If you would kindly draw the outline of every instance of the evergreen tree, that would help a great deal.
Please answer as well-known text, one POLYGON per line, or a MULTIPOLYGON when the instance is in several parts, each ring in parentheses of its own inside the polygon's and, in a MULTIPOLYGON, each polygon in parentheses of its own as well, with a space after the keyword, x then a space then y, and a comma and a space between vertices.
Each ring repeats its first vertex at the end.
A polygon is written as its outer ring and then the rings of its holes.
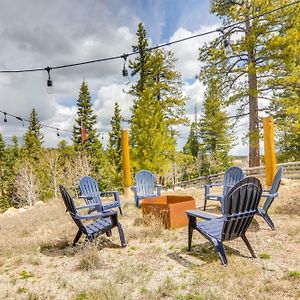
POLYGON ((5 179, 6 168, 6 162, 7 158, 6 151, 6 146, 5 142, 1 133, 0 134, 0 197, 3 196, 4 192, 5 192, 4 189, 5 183, 4 185, 6 178, 5 179))
POLYGON ((0 192, 0 209, 9 207, 11 204, 13 188, 13 184, 15 176, 15 166, 20 154, 18 153, 20 152, 18 144, 18 140, 16 136, 12 136, 12 145, 6 146, 1 134, 0 135, 0 192))
MULTIPOLYGON (((276 126, 275 132, 277 137, 277 144, 279 152, 279 161, 296 161, 300 159, 300 78, 299 74, 300 70, 300 60, 299 56, 300 48, 300 5, 287 7, 284 11, 277 13, 277 17, 280 18, 282 24, 278 35, 276 35, 267 41, 267 47, 274 57, 273 66, 279 70, 269 81, 275 88, 271 107, 271 111, 274 115, 276 126)), ((280 1, 280 4, 284 4, 284 1, 280 1)))
POLYGON ((275 116, 276 126, 275 132, 277 140, 276 142, 278 149, 278 158, 280 162, 296 161, 300 160, 300 94, 295 93, 286 91, 279 94, 277 99, 273 101, 271 109, 275 116))
POLYGON ((39 153, 41 149, 43 141, 43 134, 41 133, 41 129, 42 127, 39 122, 37 113, 33 107, 29 120, 29 125, 27 131, 24 136, 24 145, 25 155, 30 158, 34 159, 36 162, 39 158, 39 153))
POLYGON ((102 146, 97 134, 95 126, 97 121, 96 120, 96 116, 93 112, 91 98, 87 82, 83 81, 80 88, 79 97, 77 101, 77 117, 75 120, 75 124, 73 128, 73 138, 74 148, 79 151, 87 151, 92 154, 94 154, 102 148, 102 146), (82 140, 82 127, 85 128, 86 134, 86 140, 82 140))
POLYGON ((180 74, 173 69, 175 61, 172 51, 166 51, 158 49, 150 52, 146 51, 148 44, 146 36, 146 32, 141 23, 138 29, 138 44, 133 46, 133 50, 139 53, 136 59, 130 65, 134 74, 138 74, 139 78, 137 84, 132 86, 130 93, 135 96, 134 103, 132 108, 131 131, 130 141, 132 148, 132 159, 137 169, 148 166, 149 170, 163 172, 167 170, 175 156, 175 141, 174 137, 175 131, 171 126, 181 124, 186 121, 184 108, 186 99, 182 94, 180 90, 181 84, 180 74), (160 139, 160 145, 153 149, 153 145, 160 139), (166 166, 158 165, 157 161, 164 161, 166 166), (152 145, 145 145, 147 139, 152 145), (161 153, 152 153, 151 151, 161 151, 161 153), (151 148, 149 155, 147 148, 151 148), (148 123, 151 118, 152 123, 148 123), (164 145, 167 148, 163 149, 164 145))
POLYGON ((132 164, 135 171, 141 169, 147 169, 157 173, 162 174, 171 167, 171 163, 174 159, 175 151, 175 139, 167 128, 160 102, 158 102, 151 92, 151 88, 146 87, 134 114, 132 119, 131 130, 135 137, 135 141, 131 156, 132 158, 132 164))
POLYGON ((15 135, 13 135, 12 138, 12 143, 11 147, 9 147, 11 155, 10 155, 12 159, 12 161, 16 161, 19 158, 20 154, 20 150, 19 146, 18 137, 15 135))
POLYGON ((75 157, 76 156, 76 152, 73 146, 67 144, 66 140, 63 139, 59 141, 58 145, 59 157, 60 165, 63 167, 65 167, 66 162, 71 159, 75 157))
POLYGON ((203 147, 201 149, 201 155, 210 158, 210 172, 215 173, 228 168, 230 163, 229 152, 233 139, 231 130, 232 128, 229 123, 227 113, 222 108, 222 104, 223 102, 221 88, 213 79, 209 83, 208 88, 205 94, 203 106, 204 114, 203 118, 200 121, 200 137, 203 143, 203 147))
POLYGON ((183 153, 192 155, 193 157, 197 158, 198 154, 199 145, 198 141, 197 130, 198 123, 197 125, 194 121, 191 125, 190 130, 189 136, 187 141, 183 148, 183 153))
POLYGON ((139 23, 137 33, 138 40, 138 44, 132 46, 133 52, 137 52, 139 54, 134 61, 130 61, 129 65, 132 71, 131 74, 133 76, 138 75, 139 77, 136 84, 131 86, 130 93, 135 96, 139 97, 144 90, 145 84, 149 73, 147 69, 149 65, 150 51, 147 51, 148 45, 148 41, 146 37, 146 31, 142 23, 139 23))
POLYGON ((259 104, 259 100, 264 99, 270 99, 270 93, 277 88, 272 82, 271 78, 284 76, 284 70, 279 67, 277 61, 274 51, 270 46, 270 43, 279 32, 284 25, 286 17, 283 16, 288 12, 284 9, 279 13, 275 13, 249 20, 249 18, 262 14, 286 2, 286 1, 257 0, 239 1, 225 1, 211 0, 211 12, 216 14, 224 19, 224 26, 229 26, 224 33, 227 40, 232 36, 236 38, 230 43, 233 53, 226 57, 224 51, 223 45, 225 42, 223 35, 215 39, 209 44, 201 48, 200 53, 200 60, 206 64, 201 72, 201 77, 205 82, 210 78, 215 78, 219 80, 223 89, 227 95, 226 103, 229 104, 239 103, 239 112, 244 112, 248 107, 249 117, 249 167, 260 165, 259 140, 259 121, 258 116, 259 104), (242 24, 232 25, 237 22, 242 22, 242 24))
POLYGON ((187 121, 185 114, 185 105, 187 98, 183 95, 181 90, 182 84, 180 73, 174 70, 176 60, 172 51, 160 49, 152 51, 149 61, 148 72, 150 75, 146 82, 147 86, 151 87, 153 96, 160 102, 164 116, 164 120, 169 128, 173 125, 185 124, 187 121))
POLYGON ((121 111, 118 103, 115 103, 114 115, 113 116, 110 123, 111 123, 112 130, 109 134, 109 144, 108 149, 109 157, 112 161, 116 167, 116 168, 119 173, 122 169, 122 159, 121 138, 121 118, 122 120, 121 111))

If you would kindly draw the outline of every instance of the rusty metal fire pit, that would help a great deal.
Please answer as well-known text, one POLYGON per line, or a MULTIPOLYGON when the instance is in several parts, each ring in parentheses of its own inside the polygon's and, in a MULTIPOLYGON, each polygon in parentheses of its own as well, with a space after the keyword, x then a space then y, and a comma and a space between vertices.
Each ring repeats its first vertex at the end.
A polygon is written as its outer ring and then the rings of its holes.
POLYGON ((157 197, 146 198, 141 201, 141 204, 143 215, 144 216, 151 214, 155 217, 160 219, 166 228, 170 228, 173 229, 183 227, 188 225, 188 219, 185 210, 195 209, 196 207, 195 199, 191 196, 173 195, 166 195, 157 197))

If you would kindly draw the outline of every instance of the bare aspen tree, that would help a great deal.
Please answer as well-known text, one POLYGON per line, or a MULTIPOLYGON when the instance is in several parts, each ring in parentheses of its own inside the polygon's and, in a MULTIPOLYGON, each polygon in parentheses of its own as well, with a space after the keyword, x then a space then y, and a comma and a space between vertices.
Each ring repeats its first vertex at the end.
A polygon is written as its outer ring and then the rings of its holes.
POLYGON ((27 161, 23 161, 20 165, 18 173, 16 177, 14 185, 15 189, 15 197, 14 201, 19 205, 21 206, 26 205, 32 206, 38 201, 39 195, 39 181, 37 177, 34 172, 32 165, 27 161))
POLYGON ((75 158, 66 162, 65 169, 65 176, 64 180, 66 184, 75 194, 77 197, 78 187, 78 183, 81 177, 83 176, 87 176, 91 174, 92 170, 91 160, 89 156, 84 154, 78 154, 75 158))
POLYGON ((59 167, 59 153, 56 151, 53 150, 49 151, 49 149, 46 153, 46 161, 49 168, 52 184, 53 188, 54 196, 56 199, 58 196, 58 184, 59 180, 61 177, 61 171, 59 167))

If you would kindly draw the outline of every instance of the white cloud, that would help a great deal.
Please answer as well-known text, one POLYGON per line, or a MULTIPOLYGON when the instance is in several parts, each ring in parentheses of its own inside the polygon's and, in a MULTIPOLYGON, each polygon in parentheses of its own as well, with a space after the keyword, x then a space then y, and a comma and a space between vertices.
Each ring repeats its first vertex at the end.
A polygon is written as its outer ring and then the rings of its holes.
POLYGON ((129 88, 123 84, 112 84, 110 85, 101 87, 97 93, 97 98, 94 104, 95 112, 97 116, 98 126, 103 131, 109 131, 111 128, 110 121, 114 113, 114 109, 116 101, 119 105, 121 110, 121 114, 124 119, 129 119, 131 114, 130 111, 133 101, 131 96, 126 93, 126 90, 129 88))
MULTIPOLYGON (((198 61, 199 53, 199 49, 206 42, 210 41, 219 34, 215 33, 194 38, 181 43, 173 44, 171 47, 174 52, 175 56, 178 60, 176 67, 180 72, 184 78, 195 78, 195 76, 199 74, 200 70, 200 62, 198 61)), ((201 26, 198 30, 191 32, 186 29, 182 28, 178 28, 169 40, 172 41, 192 36, 213 30, 220 26, 217 24, 210 26, 201 26)))
MULTIPOLYGON (((120 1, 106 2, 93 0, 85 1, 67 0, 61 1, 57 0, 49 1, 16 0, 12 2, 8 0, 2 0, 0 4, 0 36, 1 40, 0 57, 0 69, 17 69, 21 68, 55 66, 106 57, 116 56, 133 51, 131 45, 136 43, 136 33, 137 24, 141 19, 141 15, 136 15, 129 2, 120 1)), ((122 116, 126 119, 130 119, 130 109, 132 105, 132 97, 125 93, 122 89, 128 90, 129 86, 125 85, 125 81, 121 74, 123 60, 117 60, 50 71, 54 86, 52 95, 47 94, 46 90, 47 72, 41 72, 14 74, 0 74, 0 109, 24 118, 28 118, 34 106, 42 123, 55 127, 71 131, 74 124, 77 109, 76 104, 81 83, 84 79, 88 82, 98 123, 97 127, 100 132, 106 132, 110 130, 110 121, 114 111, 114 102, 120 103, 122 116)), ((199 72, 201 66, 198 60, 200 46, 214 37, 215 34, 195 38, 171 46, 177 60, 176 69, 181 72, 184 80, 183 93, 189 97, 186 108, 189 118, 193 121, 196 102, 199 116, 203 100, 204 88, 200 82, 194 79, 199 72)), ((148 39, 156 42, 167 25, 162 10, 166 5, 148 3, 153 10, 150 15, 154 18, 146 21, 153 26, 146 31, 153 33, 148 39)), ((215 29, 219 25, 201 26, 197 30, 191 31, 185 28, 178 22, 179 26, 168 41, 172 41, 215 29)), ((9 122, 0 126, 1 133, 9 140, 14 133, 21 137, 26 130, 20 122, 9 118, 9 122)), ((58 141, 55 130, 44 128, 45 146, 56 146, 58 141)), ((185 127, 181 129, 187 137, 189 128, 185 127)), ((67 137, 71 134, 60 132, 61 137, 67 137)), ((183 139, 178 144, 183 143, 183 139)))

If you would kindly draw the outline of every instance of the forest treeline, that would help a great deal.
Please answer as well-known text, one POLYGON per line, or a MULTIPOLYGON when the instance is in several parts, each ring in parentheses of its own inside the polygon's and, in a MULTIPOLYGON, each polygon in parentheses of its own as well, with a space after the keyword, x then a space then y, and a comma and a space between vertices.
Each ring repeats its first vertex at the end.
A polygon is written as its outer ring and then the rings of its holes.
MULTIPOLYGON (((128 92, 133 98, 133 104, 131 108, 130 131, 130 150, 132 174, 142 169, 147 169, 156 174, 161 182, 166 185, 182 180, 214 173, 224 170, 232 164, 232 159, 229 153, 235 143, 235 137, 239 116, 248 115, 249 127, 248 134, 244 137, 249 147, 249 166, 256 166, 260 164, 259 142, 262 137, 260 110, 274 117, 278 161, 295 161, 300 159, 300 20, 300 4, 289 6, 266 15, 263 13, 289 3, 285 0, 272 1, 267 0, 223 1, 211 0, 211 12, 222 18, 224 29, 220 28, 220 35, 202 46, 199 50, 199 59, 201 63, 198 78, 205 86, 203 105, 193 121, 187 119, 186 106, 189 100, 182 92, 182 77, 176 69, 176 59, 172 50, 160 48, 149 51, 149 39, 142 23, 138 24, 136 44, 132 46, 132 50, 138 53, 129 63, 130 73, 136 80, 132 83, 128 92), (179 125, 190 126, 189 138, 181 151, 176 150, 179 125), (228 112, 233 109, 237 117, 232 119, 228 112)), ((38 199, 42 200, 58 196, 58 186, 61 182, 66 185, 76 194, 79 178, 84 175, 91 175, 97 179, 101 189, 122 189, 121 133, 122 113, 117 99, 110 99, 115 103, 109 135, 108 147, 104 149, 97 131, 97 123, 87 82, 83 81, 80 87, 77 102, 77 114, 74 125, 71 146, 64 140, 59 141, 57 148, 49 149, 43 147, 43 136, 37 113, 33 107, 27 131, 22 138, 13 137, 11 142, 6 144, 0 134, 0 208, 11 206, 33 205, 38 199)))

